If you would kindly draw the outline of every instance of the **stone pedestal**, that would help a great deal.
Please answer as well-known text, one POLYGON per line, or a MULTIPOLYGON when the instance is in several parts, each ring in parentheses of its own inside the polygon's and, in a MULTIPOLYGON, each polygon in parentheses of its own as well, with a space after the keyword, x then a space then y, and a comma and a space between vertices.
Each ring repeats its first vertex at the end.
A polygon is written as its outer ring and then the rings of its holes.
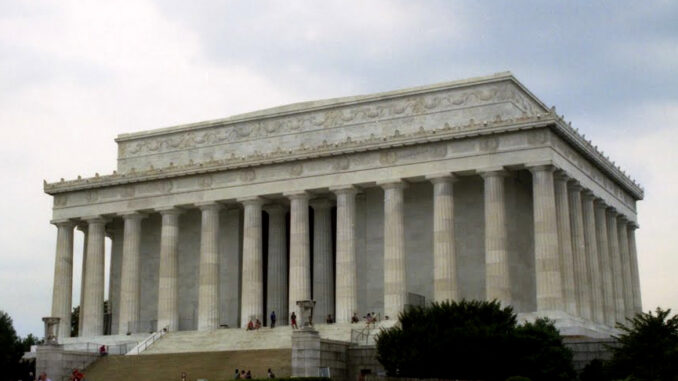
POLYGON ((302 300, 296 302, 297 307, 299 312, 299 327, 303 330, 313 329, 313 318, 314 308, 317 302, 313 300, 302 300))
POLYGON ((318 332, 312 329, 305 330, 295 330, 292 334, 292 377, 318 377, 319 375, 321 348, 321 340, 318 332))
POLYGON ((42 319, 44 323, 44 327, 45 331, 44 338, 45 345, 58 345, 58 342, 60 327, 59 323, 61 318, 57 317, 43 317, 42 319))

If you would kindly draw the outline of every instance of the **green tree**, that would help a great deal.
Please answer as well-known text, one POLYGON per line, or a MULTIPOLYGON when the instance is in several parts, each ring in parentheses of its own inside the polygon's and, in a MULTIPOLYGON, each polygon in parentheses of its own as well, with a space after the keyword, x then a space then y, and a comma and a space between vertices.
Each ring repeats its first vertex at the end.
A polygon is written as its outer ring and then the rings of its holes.
POLYGON ((11 317, 6 313, 0 310, 0 381, 23 379, 28 379, 28 372, 33 371, 31 364, 20 361, 24 353, 30 350, 30 346, 38 343, 35 337, 30 335, 25 339, 21 340, 17 335, 11 317))
POLYGON ((510 306, 502 308, 498 302, 463 301, 435 303, 428 307, 413 307, 399 315, 400 326, 381 331, 377 338, 377 357, 389 375, 422 378, 504 380, 508 377, 517 375, 529 377, 533 380, 571 380, 574 374, 571 363, 571 352, 564 347, 557 331, 551 322, 544 320, 522 326, 517 325, 516 316, 510 306))
POLYGON ((613 379, 626 379, 641 381, 674 381, 678 380, 678 315, 670 316, 671 309, 663 310, 658 307, 653 315, 652 312, 637 314, 633 319, 627 319, 628 325, 618 324, 617 328, 622 331, 622 335, 615 337, 620 345, 612 348, 613 356, 607 365, 607 370, 613 379))

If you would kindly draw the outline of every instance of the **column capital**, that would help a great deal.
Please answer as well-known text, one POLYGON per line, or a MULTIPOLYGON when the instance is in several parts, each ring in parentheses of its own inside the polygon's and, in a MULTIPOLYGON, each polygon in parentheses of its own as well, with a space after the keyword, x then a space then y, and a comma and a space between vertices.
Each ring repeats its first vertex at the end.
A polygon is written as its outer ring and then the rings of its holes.
POLYGON ((575 180, 572 180, 567 183, 568 187, 568 189, 572 192, 580 192, 584 189, 579 182, 575 180))
POLYGON ((639 224, 637 222, 633 221, 629 221, 627 225, 629 229, 634 230, 638 229, 639 228, 639 224))
POLYGON ((401 179, 390 179, 392 180, 377 181, 377 185, 383 188, 384 190, 389 189, 404 189, 408 186, 406 182, 405 182, 401 179))
POLYGON ((330 199, 326 198, 317 198, 310 200, 309 204, 314 210, 317 209, 327 209, 331 208, 334 204, 330 199))
POLYGON ((76 229, 86 234, 87 232, 87 228, 88 226, 86 221, 78 221, 76 225, 76 229))
POLYGON ((451 173, 438 173, 436 174, 430 174, 425 176, 425 178, 434 184, 439 183, 443 183, 454 182, 458 180, 457 176, 451 173))
POLYGON ((626 216, 622 214, 618 214, 617 219, 618 219, 620 223, 624 224, 628 222, 629 222, 629 220, 626 216))
POLYGON ((284 214, 287 210, 288 209, 285 205, 279 204, 267 204, 263 206, 263 210, 269 214, 269 215, 274 214, 284 214))
POLYGON ((155 211, 162 215, 179 215, 185 212, 183 211, 185 210, 174 207, 164 207, 160 208, 155 208, 154 211, 155 211))
POLYGON ((117 214, 120 216, 125 220, 130 220, 139 219, 139 220, 143 219, 147 217, 147 214, 141 213, 134 211, 130 212, 124 212, 117 214))
POLYGON ((595 194, 590 190, 588 189, 583 189, 582 192, 582 198, 587 199, 595 200, 596 198, 595 194))
POLYGON ((195 203, 194 205, 202 211, 209 210, 218 211, 222 209, 223 205, 218 203, 214 201, 209 201, 211 202, 203 202, 195 203))
POLYGON ((608 207, 606 210, 607 214, 611 217, 616 218, 616 217, 618 214, 616 208, 612 207, 608 207))
POLYGON ((69 219, 55 219, 50 221, 50 223, 58 227, 72 228, 76 226, 77 224, 76 222, 69 219))
POLYGON ((240 198, 236 201, 240 203, 244 206, 261 206, 264 204, 265 200, 260 197, 256 196, 251 197, 240 198))
POLYGON ((525 166, 529 171, 533 173, 536 171, 542 171, 553 172, 557 170, 558 168, 554 165, 552 161, 548 160, 550 161, 547 161, 532 163, 525 164, 525 166))
POLYGON ((358 193, 358 189, 355 186, 351 185, 346 185, 342 186, 330 187, 330 191, 338 195, 339 194, 345 194, 352 193, 354 194, 358 193))
POLYGON ((554 172, 554 180, 557 181, 561 181, 568 182, 571 178, 566 171, 562 170, 563 169, 559 169, 554 172))
POLYGON ((484 178, 493 177, 506 177, 510 174, 504 167, 500 166, 498 167, 490 167, 486 168, 476 169, 476 173, 482 177, 484 178))
POLYGON ((604 199, 600 198, 601 197, 596 197, 594 200, 594 207, 602 210, 605 211, 608 207, 604 199))
POLYGON ((83 222, 84 220, 89 225, 99 223, 103 224, 108 223, 109 219, 99 215, 94 215, 96 216, 90 216, 82 217, 83 222))
POLYGON ((298 190, 296 191, 285 192, 284 191, 283 196, 287 197, 291 200, 296 199, 304 199, 308 200, 310 196, 308 192, 304 190, 298 190))

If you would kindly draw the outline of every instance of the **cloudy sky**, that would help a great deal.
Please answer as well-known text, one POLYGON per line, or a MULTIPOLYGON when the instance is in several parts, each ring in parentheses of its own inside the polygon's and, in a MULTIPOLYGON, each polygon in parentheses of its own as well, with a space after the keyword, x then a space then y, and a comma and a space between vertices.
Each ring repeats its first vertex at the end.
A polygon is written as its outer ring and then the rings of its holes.
MULTIPOLYGON (((639 203, 638 247, 644 309, 660 306, 678 308, 678 289, 676 285, 678 212, 678 153, 678 1, 606 1, 596 2, 490 1, 482 2, 430 1, 281 1, 203 2, 137 0, 128 2, 37 1, 23 2, 0 0, 0 168, 3 184, 0 188, 0 309, 11 314, 19 334, 42 334, 41 317, 50 313, 56 228, 49 224, 52 198, 42 193, 42 181, 113 172, 117 150, 113 139, 117 134, 215 118, 292 102, 381 91, 458 79, 509 70, 547 104, 553 106, 644 185, 647 199, 639 203)), ((79 279, 82 237, 76 233, 75 279, 79 279)), ((79 301, 79 281, 75 281, 74 301, 79 301)))

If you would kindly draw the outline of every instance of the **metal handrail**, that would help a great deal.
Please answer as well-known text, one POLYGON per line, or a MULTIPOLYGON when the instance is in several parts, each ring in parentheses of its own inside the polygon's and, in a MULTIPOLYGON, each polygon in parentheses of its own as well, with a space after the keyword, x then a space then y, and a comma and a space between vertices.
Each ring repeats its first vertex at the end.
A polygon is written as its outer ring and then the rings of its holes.
POLYGON ((126 355, 138 355, 149 347, 168 332, 169 326, 166 326, 161 329, 157 331, 152 334, 126 353, 126 355))

